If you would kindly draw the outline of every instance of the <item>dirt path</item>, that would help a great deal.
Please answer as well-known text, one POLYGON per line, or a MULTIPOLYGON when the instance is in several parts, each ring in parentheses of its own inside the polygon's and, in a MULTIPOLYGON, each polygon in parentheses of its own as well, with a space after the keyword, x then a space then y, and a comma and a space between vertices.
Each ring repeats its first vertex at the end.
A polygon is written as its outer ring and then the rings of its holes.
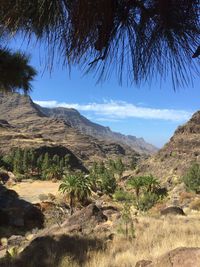
POLYGON ((58 195, 58 190, 60 183, 56 182, 46 181, 23 181, 23 182, 16 184, 9 188, 12 189, 18 193, 19 197, 29 202, 34 203, 42 201, 39 198, 40 195, 47 195, 50 193, 54 195, 58 195))

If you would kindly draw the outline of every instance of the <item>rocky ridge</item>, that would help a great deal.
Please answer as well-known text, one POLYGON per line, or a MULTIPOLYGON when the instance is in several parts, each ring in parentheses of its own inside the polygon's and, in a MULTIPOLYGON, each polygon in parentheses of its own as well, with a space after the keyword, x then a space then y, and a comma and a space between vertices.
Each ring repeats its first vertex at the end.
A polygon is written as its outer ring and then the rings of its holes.
POLYGON ((110 157, 118 157, 120 156, 124 158, 132 157, 136 152, 128 146, 110 142, 101 141, 93 137, 81 133, 69 125, 64 119, 60 118, 49 117, 39 109, 37 105, 34 104, 30 97, 18 94, 4 94, 0 93, 0 148, 1 152, 5 152, 14 147, 31 147, 38 148, 42 146, 63 146, 69 150, 77 157, 86 162, 91 162, 95 160, 101 160, 110 157))
POLYGON ((114 142, 131 147, 133 149, 139 153, 150 154, 156 153, 158 149, 154 146, 148 143, 142 138, 138 138, 134 136, 128 135, 123 135, 123 134, 111 131, 109 127, 105 127, 96 123, 92 122, 85 117, 80 114, 77 110, 70 108, 65 108, 61 107, 55 108, 46 108, 38 106, 38 109, 48 116, 54 118, 58 118, 63 120, 74 128, 78 130, 82 133, 96 138, 100 140, 110 142, 114 142))
POLYGON ((169 185, 175 182, 179 182, 180 178, 186 173, 188 169, 192 164, 194 162, 200 163, 200 111, 197 111, 188 122, 183 125, 178 127, 174 134, 167 144, 157 153, 150 158, 143 162, 138 169, 136 173, 151 173, 156 176, 163 181, 168 183, 169 185))

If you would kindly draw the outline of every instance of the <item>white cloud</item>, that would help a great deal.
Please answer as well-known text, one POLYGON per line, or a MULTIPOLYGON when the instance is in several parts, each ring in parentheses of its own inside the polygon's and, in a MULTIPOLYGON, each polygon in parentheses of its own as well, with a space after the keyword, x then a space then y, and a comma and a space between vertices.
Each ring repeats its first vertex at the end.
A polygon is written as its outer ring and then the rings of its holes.
POLYGON ((168 109, 161 109, 155 108, 143 107, 122 101, 115 101, 112 100, 108 101, 104 101, 101 103, 93 103, 83 104, 67 103, 63 102, 60 103, 56 101, 33 101, 36 103, 44 107, 52 108, 59 107, 72 108, 76 109, 81 112, 89 112, 95 114, 99 120, 116 120, 128 118, 135 118, 150 119, 165 120, 177 122, 182 122, 187 120, 191 117, 192 113, 187 111, 182 110, 168 109))

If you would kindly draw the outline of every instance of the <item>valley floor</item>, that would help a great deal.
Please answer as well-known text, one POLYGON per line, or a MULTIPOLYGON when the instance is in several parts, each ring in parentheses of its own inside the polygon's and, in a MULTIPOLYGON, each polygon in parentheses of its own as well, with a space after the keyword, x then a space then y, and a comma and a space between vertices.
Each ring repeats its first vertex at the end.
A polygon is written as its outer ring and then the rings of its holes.
POLYGON ((20 198, 32 203, 36 203, 42 201, 40 200, 47 200, 49 194, 56 195, 58 194, 58 189, 60 184, 59 182, 45 181, 34 181, 28 180, 16 184, 10 187, 10 189, 14 190, 18 194, 20 198))

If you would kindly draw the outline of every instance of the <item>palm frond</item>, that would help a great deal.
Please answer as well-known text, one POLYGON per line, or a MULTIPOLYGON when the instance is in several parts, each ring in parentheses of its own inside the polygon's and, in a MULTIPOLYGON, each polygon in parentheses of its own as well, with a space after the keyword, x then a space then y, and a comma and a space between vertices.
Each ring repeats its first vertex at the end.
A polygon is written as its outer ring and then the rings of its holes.
POLYGON ((142 81, 149 81, 154 77, 160 77, 165 80, 170 74, 174 87, 178 85, 187 85, 192 79, 192 75, 199 74, 199 59, 191 59, 193 55, 200 43, 200 0, 143 0, 59 0, 55 1, 51 0, 37 0, 33 1, 21 0, 0 0, 1 7, 0 16, 0 24, 4 26, 6 30, 12 33, 22 31, 30 37, 33 32, 39 40, 46 42, 51 57, 58 52, 64 63, 69 66, 73 64, 80 64, 86 72, 94 71, 101 81, 109 78, 114 70, 121 82, 125 79, 140 85, 142 81))
POLYGON ((9 50, 4 48, 0 48, 0 90, 6 92, 15 92, 21 90, 25 93, 28 93, 31 89, 31 83, 33 80, 37 72, 36 71, 33 67, 29 65, 29 57, 22 53, 18 52, 14 52, 14 53, 9 50))

